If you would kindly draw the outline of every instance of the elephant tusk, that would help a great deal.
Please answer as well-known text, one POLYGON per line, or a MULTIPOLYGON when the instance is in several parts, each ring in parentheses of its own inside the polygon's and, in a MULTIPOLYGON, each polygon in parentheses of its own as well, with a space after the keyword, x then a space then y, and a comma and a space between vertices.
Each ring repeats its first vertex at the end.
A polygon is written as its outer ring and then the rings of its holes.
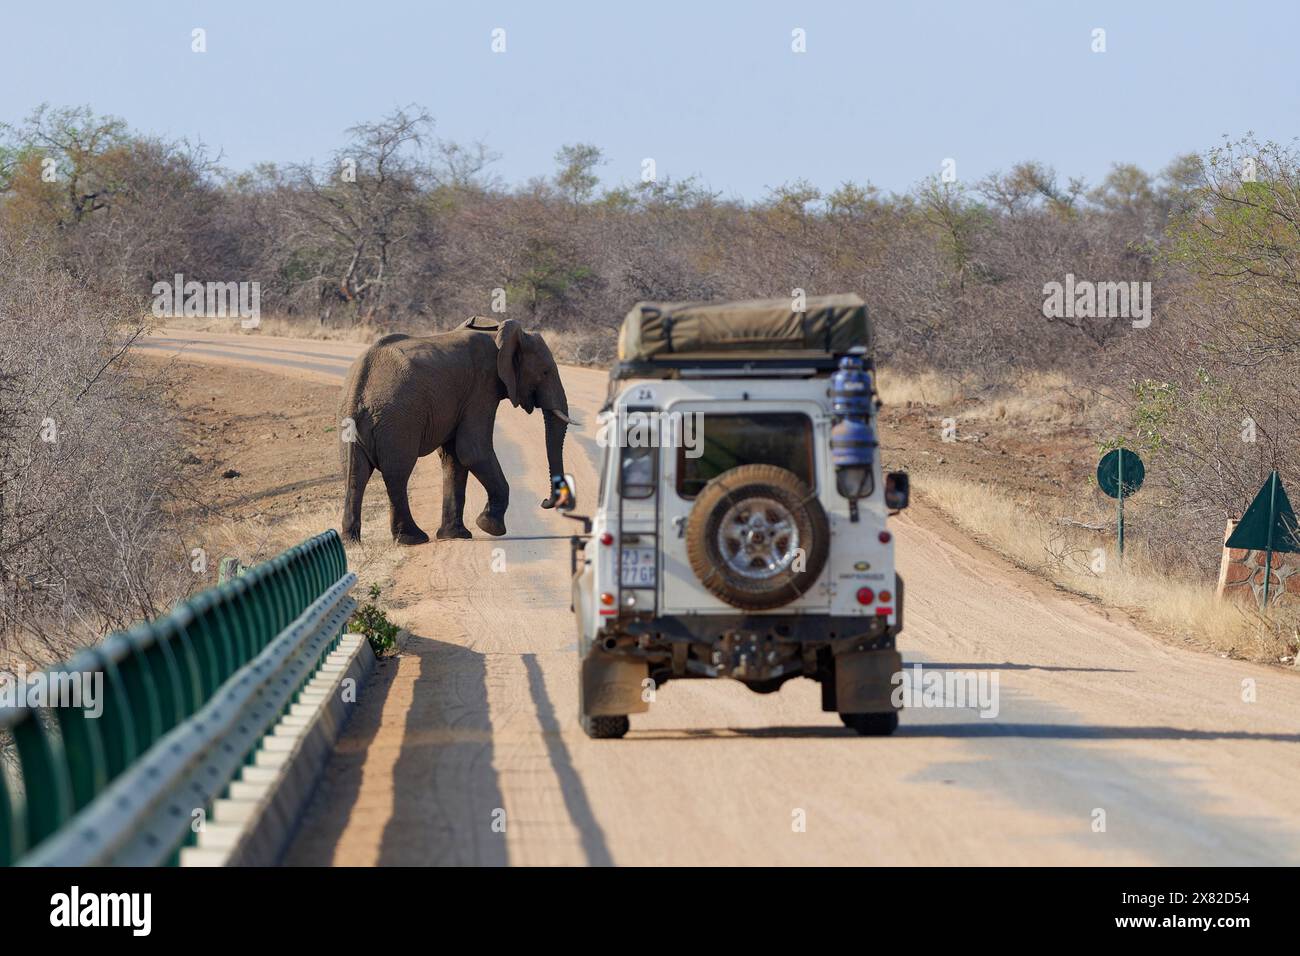
POLYGON ((552 409, 551 413, 567 424, 576 427, 581 427, 579 422, 572 419, 564 413, 558 410, 552 409))

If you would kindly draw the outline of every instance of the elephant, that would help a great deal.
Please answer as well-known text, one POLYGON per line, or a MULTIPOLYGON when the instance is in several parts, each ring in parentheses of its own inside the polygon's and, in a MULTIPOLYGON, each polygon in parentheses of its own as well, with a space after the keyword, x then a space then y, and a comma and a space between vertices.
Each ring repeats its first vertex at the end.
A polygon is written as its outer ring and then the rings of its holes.
POLYGON ((563 485, 563 445, 569 420, 567 398, 555 360, 541 335, 524 331, 518 321, 474 316, 453 331, 422 337, 391 333, 377 340, 350 368, 341 405, 342 437, 341 447, 345 489, 342 525, 344 540, 360 541, 362 499, 373 470, 379 469, 389 498, 391 533, 399 545, 419 545, 430 540, 412 518, 406 488, 417 459, 439 451, 443 476, 441 524, 435 535, 438 540, 473 538, 463 521, 467 477, 471 472, 488 493, 488 502, 475 524, 493 537, 505 534, 509 487, 492 444, 497 405, 504 398, 530 415, 536 407, 543 411, 546 453, 554 490, 541 507, 555 507, 563 485))

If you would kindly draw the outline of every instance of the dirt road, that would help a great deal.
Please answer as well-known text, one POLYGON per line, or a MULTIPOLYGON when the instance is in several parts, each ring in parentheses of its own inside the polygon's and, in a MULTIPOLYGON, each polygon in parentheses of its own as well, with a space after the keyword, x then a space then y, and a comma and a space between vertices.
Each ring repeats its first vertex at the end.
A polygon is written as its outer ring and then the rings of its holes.
MULTIPOLYGON (((922 506, 895 520, 900 570, 907 582, 907 621, 900 647, 908 664, 996 676, 1000 693, 996 718, 969 708, 912 708, 892 739, 859 738, 819 709, 817 685, 800 679, 765 697, 728 682, 672 682, 623 741, 589 741, 576 726, 576 639, 568 605, 568 522, 536 506, 547 490, 540 418, 503 406, 498 421, 497 449, 513 490, 506 538, 432 544, 413 550, 396 575, 397 618, 410 632, 398 661, 381 666, 366 688, 286 861, 291 864, 1205 864, 1300 863, 1300 674, 1176 648, 1142 633, 1123 618, 1053 589, 975 544, 922 506)), ((143 347, 206 361, 238 361, 282 373, 339 381, 358 345, 168 332, 143 347)), ((567 455, 584 511, 596 491, 594 419, 606 378, 602 372, 565 368, 571 409, 588 427, 571 433, 567 455)), ((411 499, 417 520, 432 530, 440 506, 435 459, 418 465, 411 499)), ((468 515, 482 507, 483 490, 471 481, 468 515)), ((387 522, 369 522, 363 534, 385 535, 387 522)))

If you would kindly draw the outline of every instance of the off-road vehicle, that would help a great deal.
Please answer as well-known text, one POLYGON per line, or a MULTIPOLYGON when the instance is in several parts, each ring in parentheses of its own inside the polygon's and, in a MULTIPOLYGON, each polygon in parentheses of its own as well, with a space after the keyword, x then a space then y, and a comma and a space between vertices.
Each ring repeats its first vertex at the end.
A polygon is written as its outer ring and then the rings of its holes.
POLYGON ((901 472, 882 477, 875 436, 877 401, 867 309, 856 295, 731 303, 638 303, 622 326, 608 397, 596 421, 603 454, 597 507, 573 542, 573 601, 579 638, 581 724, 592 738, 622 737, 629 729, 629 714, 644 712, 667 683, 680 679, 732 678, 765 695, 800 675, 820 682, 822 707, 862 734, 890 734, 899 720, 891 698, 901 661, 894 644, 903 622, 903 583, 896 573, 887 515, 907 505, 907 476, 901 472))

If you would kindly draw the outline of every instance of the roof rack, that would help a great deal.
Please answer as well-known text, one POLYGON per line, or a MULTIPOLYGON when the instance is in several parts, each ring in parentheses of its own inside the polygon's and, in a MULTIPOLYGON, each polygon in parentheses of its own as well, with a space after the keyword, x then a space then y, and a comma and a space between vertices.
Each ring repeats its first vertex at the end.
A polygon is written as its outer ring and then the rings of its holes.
POLYGON ((726 359, 721 358, 707 359, 685 357, 677 359, 657 359, 653 361, 625 361, 616 363, 611 371, 611 378, 618 380, 637 378, 666 379, 749 377, 814 377, 832 374, 837 365, 839 356, 820 354, 814 356, 761 359, 750 357, 726 359))
POLYGON ((831 373, 845 354, 870 355, 871 334, 865 305, 857 295, 811 296, 795 304, 790 298, 733 302, 639 302, 631 309, 620 330, 618 360, 611 373, 611 379, 642 378, 723 377, 770 375, 814 375, 831 373))

